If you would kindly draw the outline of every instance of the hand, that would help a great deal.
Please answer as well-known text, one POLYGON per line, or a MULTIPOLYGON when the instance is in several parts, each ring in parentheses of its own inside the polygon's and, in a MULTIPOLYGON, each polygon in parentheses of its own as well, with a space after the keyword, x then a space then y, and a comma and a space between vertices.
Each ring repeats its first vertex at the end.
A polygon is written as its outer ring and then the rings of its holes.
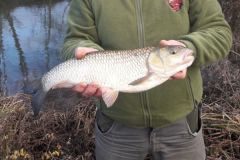
MULTIPOLYGON (((76 85, 72 88, 74 91, 80 92, 83 96, 89 97, 90 96, 95 96, 100 97, 102 94, 102 92, 99 86, 94 83, 88 84, 82 83, 80 83, 76 85)), ((92 48, 82 47, 78 47, 75 51, 75 56, 77 59, 81 59, 84 58, 85 55, 91 52, 96 51, 97 51, 96 49, 92 48)))
POLYGON ((98 51, 96 49, 87 47, 78 47, 77 49, 76 47, 75 54, 75 58, 80 59, 84 58, 85 55, 91 52, 98 51))
MULTIPOLYGON (((174 40, 161 40, 160 43, 160 47, 163 47, 169 45, 178 45, 186 47, 184 44, 178 41, 174 40)), ((186 77, 187 73, 187 69, 183 69, 185 70, 180 71, 171 77, 169 78, 172 80, 177 80, 184 79, 186 77)))
POLYGON ((186 78, 187 73, 187 69, 185 69, 183 70, 178 72, 174 75, 171 77, 169 78, 172 80, 178 80, 186 78))
POLYGON ((160 47, 163 47, 169 45, 178 45, 186 47, 185 44, 182 43, 178 41, 174 40, 161 40, 160 43, 160 47))
POLYGON ((78 83, 80 84, 75 85, 72 89, 77 92, 79 92, 84 96, 88 97, 92 96, 101 97, 102 95, 102 91, 100 87, 94 83, 88 84, 82 83, 78 83))

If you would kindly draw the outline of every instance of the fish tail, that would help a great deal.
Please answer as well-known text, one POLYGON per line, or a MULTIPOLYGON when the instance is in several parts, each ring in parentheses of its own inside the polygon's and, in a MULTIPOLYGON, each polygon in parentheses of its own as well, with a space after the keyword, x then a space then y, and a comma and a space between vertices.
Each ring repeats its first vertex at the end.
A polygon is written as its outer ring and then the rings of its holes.
POLYGON ((47 93, 44 91, 42 90, 44 89, 40 89, 33 95, 32 100, 32 104, 31 102, 33 112, 35 117, 36 116, 39 114, 39 113, 42 107, 42 105, 45 99, 47 93))

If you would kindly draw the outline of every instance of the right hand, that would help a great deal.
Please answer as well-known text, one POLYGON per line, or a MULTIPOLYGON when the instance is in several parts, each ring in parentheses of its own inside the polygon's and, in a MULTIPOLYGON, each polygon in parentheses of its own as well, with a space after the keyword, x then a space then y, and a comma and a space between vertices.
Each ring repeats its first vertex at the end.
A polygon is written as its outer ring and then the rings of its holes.
MULTIPOLYGON (((75 91, 80 92, 82 95, 87 97, 92 96, 100 97, 102 94, 101 88, 97 85, 94 83, 88 84, 82 83, 80 83, 76 85, 72 88, 75 91)), ((75 55, 76 59, 80 59, 84 58, 85 55, 92 52, 97 51, 97 50, 93 48, 83 47, 77 47, 75 51, 75 55)))

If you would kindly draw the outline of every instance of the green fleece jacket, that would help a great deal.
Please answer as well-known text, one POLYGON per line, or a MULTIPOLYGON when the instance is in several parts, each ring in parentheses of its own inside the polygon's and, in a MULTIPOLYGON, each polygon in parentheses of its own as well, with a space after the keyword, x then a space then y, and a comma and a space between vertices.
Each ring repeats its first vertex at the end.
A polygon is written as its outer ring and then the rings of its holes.
POLYGON ((211 63, 223 58, 229 53, 232 41, 232 37, 230 28, 223 16, 219 3, 215 0, 184 0, 179 11, 174 11, 170 6, 167 0, 72 0, 70 7, 68 19, 68 27, 62 53, 64 58, 67 59, 74 56, 75 47, 91 47, 100 50, 109 50, 130 49, 158 45, 160 40, 179 40, 194 51, 195 60, 192 66, 188 68, 187 78, 180 80, 170 80, 148 91, 139 93, 121 93, 115 103, 111 108, 106 108, 101 99, 99 106, 103 113, 115 120, 124 124, 135 127, 161 127, 174 122, 179 119, 182 118, 192 111, 195 103, 199 103, 202 97, 203 88, 200 67, 203 65, 211 63))

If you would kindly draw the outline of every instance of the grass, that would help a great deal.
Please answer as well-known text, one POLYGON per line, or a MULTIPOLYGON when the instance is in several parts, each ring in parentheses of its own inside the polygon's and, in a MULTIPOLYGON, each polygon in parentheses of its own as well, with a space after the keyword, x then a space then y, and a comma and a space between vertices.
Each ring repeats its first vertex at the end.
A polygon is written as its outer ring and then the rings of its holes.
MULTIPOLYGON (((93 156, 92 154, 94 145, 93 138, 93 124, 95 112, 95 108, 91 100, 79 97, 75 94, 75 101, 69 100, 68 104, 64 100, 64 107, 56 107, 55 111, 50 107, 53 107, 51 100, 46 105, 47 108, 45 113, 41 114, 37 117, 34 117, 30 107, 30 95, 19 94, 12 97, 2 97, 0 100, 0 110, 1 114, 0 119, 1 124, 0 129, 0 151, 1 159, 58 159, 62 158, 67 159, 89 159, 93 156), (65 106, 69 110, 64 110, 65 106), (74 106, 72 108, 68 106, 74 106)), ((67 92, 65 96, 70 96, 73 94, 67 92)), ((57 103, 53 104, 57 106, 57 103)))
POLYGON ((202 118, 204 122, 204 130, 205 141, 207 148, 208 159, 211 160, 219 159, 234 160, 240 159, 240 63, 231 62, 230 60, 225 60, 213 65, 208 67, 203 70, 204 82, 205 97, 203 101, 204 106, 202 118))

